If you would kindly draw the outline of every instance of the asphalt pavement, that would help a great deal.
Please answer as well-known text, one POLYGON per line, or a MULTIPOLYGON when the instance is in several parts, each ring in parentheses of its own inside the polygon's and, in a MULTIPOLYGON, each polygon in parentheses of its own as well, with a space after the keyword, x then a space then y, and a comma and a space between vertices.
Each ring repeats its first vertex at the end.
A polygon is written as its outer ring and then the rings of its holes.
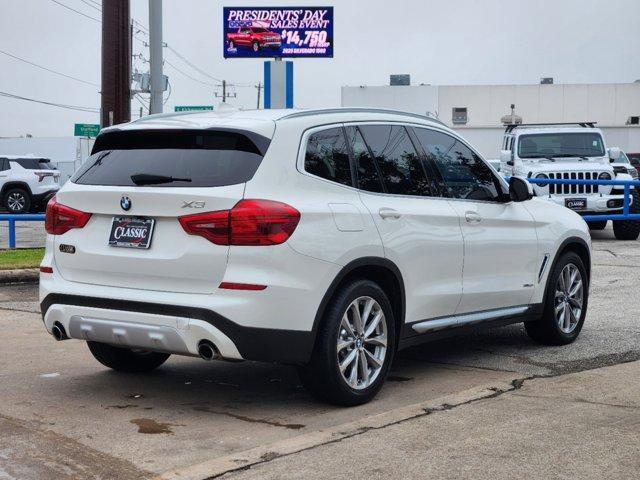
POLYGON ((583 459, 609 466, 614 478, 630 478, 628 472, 639 469, 637 390, 629 391, 628 378, 638 378, 640 351, 637 298, 640 261, 640 242, 617 242, 610 229, 594 233, 594 266, 588 317, 578 341, 566 347, 543 347, 532 342, 518 325, 426 344, 400 353, 388 382, 379 396, 369 405, 348 409, 332 407, 314 401, 301 387, 294 368, 267 364, 206 362, 193 358, 175 357, 150 375, 124 375, 109 371, 95 361, 80 341, 55 342, 45 333, 37 307, 37 285, 0 286, 0 324, 5 334, 0 354, 0 478, 127 478, 204 479, 218 476, 248 478, 384 478, 402 473, 403 478, 478 478, 535 476, 534 460, 539 461, 543 472, 562 478, 589 478, 589 471, 605 474, 607 469, 585 467, 572 477, 570 466, 583 459), (584 375, 595 375, 593 399, 584 391, 584 375), (523 457, 531 460, 520 470, 506 469, 523 457), (365 464, 375 448, 383 451, 371 465, 365 464), (598 368, 617 365, 615 374, 594 374, 613 370, 598 368), (611 392, 623 392, 621 398, 609 398, 611 392))

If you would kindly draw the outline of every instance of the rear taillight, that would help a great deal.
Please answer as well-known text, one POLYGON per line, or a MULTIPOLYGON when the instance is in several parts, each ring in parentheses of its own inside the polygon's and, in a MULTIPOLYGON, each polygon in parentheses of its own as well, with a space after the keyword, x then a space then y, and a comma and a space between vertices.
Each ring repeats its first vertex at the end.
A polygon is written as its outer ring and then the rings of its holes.
POLYGON ((268 200, 241 200, 230 210, 219 211, 178 217, 185 232, 191 235, 199 235, 217 245, 252 246, 260 246, 275 245, 283 243, 290 237, 298 225, 300 214, 296 209, 284 203, 268 200))
POLYGON ((179 222, 187 234, 201 236, 214 243, 220 245, 229 245, 229 222, 230 210, 223 211, 209 212, 201 214, 183 216, 178 218, 179 222))
POLYGON ((83 228, 87 223, 91 217, 91 213, 86 213, 61 204, 57 202, 56 197, 53 197, 47 205, 45 224, 45 229, 47 233, 55 235, 61 235, 74 228, 83 228))
POLYGON ((33 173, 38 177, 38 181, 41 182, 42 182, 44 178, 51 176, 54 176, 54 173, 50 172, 47 172, 37 171, 33 173))

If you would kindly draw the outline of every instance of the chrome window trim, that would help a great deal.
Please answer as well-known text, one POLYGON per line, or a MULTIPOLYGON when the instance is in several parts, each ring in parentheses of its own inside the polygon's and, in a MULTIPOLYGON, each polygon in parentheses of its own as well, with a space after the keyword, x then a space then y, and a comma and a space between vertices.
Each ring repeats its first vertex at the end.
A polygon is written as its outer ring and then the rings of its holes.
POLYGON ((438 125, 431 126, 422 124, 401 121, 381 120, 368 120, 364 121, 353 121, 328 123, 309 127, 303 130, 299 144, 296 168, 300 174, 346 189, 349 189, 361 194, 372 195, 395 198, 420 199, 424 199, 468 202, 472 203, 506 205, 512 203, 512 201, 503 202, 499 201, 489 200, 460 199, 451 197, 437 196, 426 196, 393 194, 382 192, 371 192, 354 187, 338 183, 310 173, 305 170, 305 159, 308 140, 311 135, 317 132, 333 128, 335 128, 364 125, 400 125, 409 128, 423 128, 433 130, 447 135, 462 143, 481 159, 490 169, 492 173, 503 185, 508 192, 508 186, 505 180, 501 177, 495 175, 494 171, 482 156, 462 138, 443 124, 444 129, 438 125))

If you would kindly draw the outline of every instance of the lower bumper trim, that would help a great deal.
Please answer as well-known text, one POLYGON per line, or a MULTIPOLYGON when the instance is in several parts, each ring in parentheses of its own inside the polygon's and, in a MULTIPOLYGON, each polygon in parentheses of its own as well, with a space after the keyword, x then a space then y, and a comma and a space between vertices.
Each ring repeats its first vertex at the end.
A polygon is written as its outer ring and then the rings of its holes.
POLYGON ((116 346, 129 347, 134 346, 139 349, 174 353, 189 354, 188 348, 176 330, 169 327, 102 320, 75 315, 70 318, 69 327, 69 337, 72 338, 111 344, 116 346))
MULTIPOLYGON (((215 327, 227 336, 235 345, 242 357, 247 360, 293 364, 302 364, 309 361, 314 343, 314 334, 310 331, 303 331, 244 327, 211 310, 203 308, 104 298, 52 293, 46 296, 41 303, 41 310, 43 318, 50 307, 56 304, 136 312, 164 316, 184 317, 203 321, 215 327)), ((85 319, 85 325, 94 327, 94 332, 102 326, 94 322, 89 324, 85 319)), ((81 329, 77 334, 69 332, 73 338, 85 338, 81 329)), ((149 332, 132 332, 128 335, 149 335, 149 332)), ((165 336, 164 342, 170 342, 169 338, 165 336)), ((75 322, 81 326, 83 322, 75 322)), ((170 350, 176 352, 182 351, 172 349, 170 350)), ((162 340, 156 340, 162 344, 162 340)))

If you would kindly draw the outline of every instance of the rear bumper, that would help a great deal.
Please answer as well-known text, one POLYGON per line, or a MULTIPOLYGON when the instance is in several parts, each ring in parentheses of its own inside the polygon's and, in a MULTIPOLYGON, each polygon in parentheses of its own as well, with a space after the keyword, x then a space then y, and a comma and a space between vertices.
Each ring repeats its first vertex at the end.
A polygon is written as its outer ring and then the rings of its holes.
POLYGON ((61 324, 70 338, 107 343, 112 345, 153 350, 176 354, 197 356, 198 344, 203 340, 208 340, 216 346, 223 358, 235 360, 249 360, 298 364, 305 363, 309 360, 313 346, 314 337, 311 331, 272 329, 241 326, 213 311, 201 308, 62 294, 50 293, 41 301, 41 309, 46 329, 50 333, 55 322, 61 324))
POLYGON ((34 206, 41 206, 46 205, 49 200, 57 193, 58 189, 51 189, 44 192, 32 194, 32 202, 34 206))

